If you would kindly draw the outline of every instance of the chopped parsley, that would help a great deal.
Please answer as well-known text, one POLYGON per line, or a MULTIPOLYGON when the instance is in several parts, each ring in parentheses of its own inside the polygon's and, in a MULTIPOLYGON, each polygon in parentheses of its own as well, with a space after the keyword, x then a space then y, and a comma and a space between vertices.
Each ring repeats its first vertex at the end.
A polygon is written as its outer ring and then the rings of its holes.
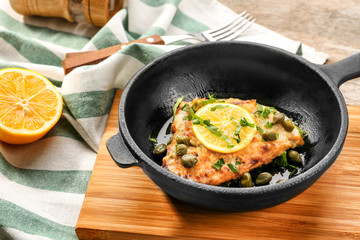
POLYGON ((239 161, 237 160, 236 159, 235 166, 243 164, 239 161))
POLYGON ((214 135, 219 138, 227 142, 228 143, 227 148, 231 148, 235 146, 234 145, 231 139, 227 136, 221 133, 223 133, 223 132, 218 130, 218 128, 213 125, 209 123, 204 126, 214 135))
POLYGON ((204 106, 208 104, 215 103, 213 102, 217 101, 217 99, 213 97, 213 95, 208 94, 209 99, 205 101, 202 101, 203 105, 204 106))
POLYGON ((272 122, 267 121, 265 125, 267 128, 271 129, 273 127, 274 123, 272 122))
POLYGON ((264 132, 262 128, 258 126, 256 126, 258 131, 261 133, 259 134, 263 134, 264 132))
POLYGON ((183 106, 182 110, 185 111, 189 112, 190 111, 189 104, 187 103, 183 106))
POLYGON ((151 134, 149 134, 148 139, 149 140, 154 143, 155 143, 156 145, 157 141, 156 139, 151 137, 151 134))
POLYGON ((242 127, 249 127, 254 128, 255 126, 255 125, 253 122, 252 124, 248 122, 246 118, 245 117, 241 117, 240 124, 242 127))
POLYGON ((231 164, 227 164, 231 170, 235 173, 238 173, 239 172, 237 168, 232 164, 230 163, 231 164))
POLYGON ((296 52, 296 55, 301 56, 303 55, 302 46, 302 42, 300 42, 300 44, 296 52))
POLYGON ((257 105, 257 111, 254 113, 258 115, 258 117, 262 117, 262 118, 266 119, 271 112, 276 112, 276 109, 273 107, 263 107, 262 105, 258 104, 257 105))
POLYGON ((303 130, 296 125, 295 126, 298 130, 302 137, 303 138, 307 135, 306 131, 303 130))
POLYGON ((178 98, 173 108, 173 116, 175 120, 175 117, 176 111, 184 97, 183 95, 182 97, 178 98))
POLYGON ((287 158, 286 153, 282 153, 281 155, 273 160, 274 163, 280 167, 287 167, 288 163, 287 165, 287 158))
POLYGON ((263 113, 262 111, 262 116, 265 120, 267 118, 270 113, 270 109, 268 108, 264 108, 263 113))
POLYGON ((240 143, 241 139, 240 138, 240 131, 242 126, 241 125, 239 121, 235 120, 235 118, 231 116, 230 119, 234 122, 235 122, 237 126, 235 130, 233 139, 236 141, 238 142, 236 143, 240 143))
POLYGON ((230 115, 230 120, 231 120, 236 123, 237 126, 235 130, 233 139, 239 143, 241 141, 240 136, 240 131, 242 127, 249 127, 254 128, 255 126, 256 125, 252 123, 249 123, 245 117, 241 117, 241 120, 239 121, 235 120, 235 118, 231 116, 230 115))
POLYGON ((211 166, 214 167, 216 170, 220 170, 223 165, 225 164, 225 162, 223 158, 221 158, 213 165, 211 166))
POLYGON ((241 141, 240 138, 233 136, 233 139, 238 143, 242 142, 241 141))
POLYGON ((215 110, 228 107, 227 105, 217 105, 213 107, 209 110, 213 111, 217 111, 215 110))
POLYGON ((279 157, 275 158, 273 162, 280 167, 291 168, 292 170, 292 171, 289 177, 290 177, 297 172, 297 167, 293 165, 289 164, 288 165, 287 159, 287 155, 286 153, 282 153, 279 157))

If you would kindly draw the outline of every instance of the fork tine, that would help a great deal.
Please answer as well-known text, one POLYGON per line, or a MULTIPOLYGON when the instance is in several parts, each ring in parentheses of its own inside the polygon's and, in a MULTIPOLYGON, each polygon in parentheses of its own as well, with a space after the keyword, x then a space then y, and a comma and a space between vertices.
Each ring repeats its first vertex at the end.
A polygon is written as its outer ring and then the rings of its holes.
POLYGON ((231 21, 224 24, 216 28, 208 30, 208 31, 205 32, 208 34, 213 34, 221 30, 234 23, 235 22, 244 15, 246 14, 246 11, 244 11, 238 15, 233 19, 231 21))
POLYGON ((240 17, 239 17, 234 21, 226 27, 220 30, 215 33, 209 33, 211 34, 213 38, 215 38, 221 35, 226 34, 226 32, 230 31, 238 26, 241 26, 248 21, 247 18, 251 15, 249 14, 244 15, 246 16, 240 17))
POLYGON ((239 36, 240 34, 246 30, 254 23, 256 19, 252 19, 252 17, 248 19, 240 25, 233 29, 227 33, 223 35, 218 36, 218 38, 215 38, 217 42, 218 41, 225 41, 232 40, 239 36))

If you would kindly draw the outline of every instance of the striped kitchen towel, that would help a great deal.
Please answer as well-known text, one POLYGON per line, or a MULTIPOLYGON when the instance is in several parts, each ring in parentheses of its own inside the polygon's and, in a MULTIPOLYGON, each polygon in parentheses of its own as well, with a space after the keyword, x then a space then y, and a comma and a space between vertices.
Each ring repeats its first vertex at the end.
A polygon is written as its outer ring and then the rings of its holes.
MULTIPOLYGON (((22 16, 13 11, 8 0, 1 0, 0 5, 0 69, 8 67, 19 67, 34 70, 47 77, 60 90, 65 103, 62 117, 52 130, 41 139, 33 143, 24 145, 10 145, 0 141, 0 239, 77 239, 74 229, 76 224, 105 126, 116 89, 122 89, 135 72, 158 56, 185 45, 181 43, 165 46, 135 44, 120 51, 98 65, 80 67, 64 77, 62 62, 67 52, 95 50, 155 34, 164 35, 180 34, 203 31, 216 26, 233 17, 235 13, 214 0, 164 0, 160 1, 150 0, 133 0, 125 1, 124 8, 113 17, 105 27, 99 28, 85 24, 68 23, 63 19, 22 16)), ((295 53, 299 46, 299 42, 291 40, 259 25, 255 24, 238 39, 263 43, 279 47, 295 53)), ((307 46, 303 46, 303 56, 314 63, 324 63, 327 56, 307 46)))

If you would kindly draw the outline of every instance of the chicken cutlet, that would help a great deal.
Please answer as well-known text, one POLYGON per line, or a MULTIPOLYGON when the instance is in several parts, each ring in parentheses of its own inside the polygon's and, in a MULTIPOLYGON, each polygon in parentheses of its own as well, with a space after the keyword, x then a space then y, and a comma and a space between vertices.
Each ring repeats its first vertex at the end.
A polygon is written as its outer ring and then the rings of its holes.
POLYGON ((167 153, 163 160, 163 167, 167 169, 171 172, 181 177, 205 184, 212 185, 218 185, 231 180, 237 180, 244 174, 255 168, 271 163, 277 157, 286 152, 288 149, 303 145, 304 141, 297 127, 291 126, 292 122, 285 116, 278 111, 272 108, 257 104, 255 100, 241 100, 233 98, 221 100, 221 102, 237 105, 241 107, 252 114, 257 129, 255 134, 250 143, 246 146, 238 151, 228 153, 224 153, 211 150, 207 148, 199 141, 194 132, 193 127, 193 121, 189 119, 190 109, 196 110, 200 108, 207 99, 195 99, 190 102, 182 101, 176 111, 175 117, 170 129, 174 135, 167 147, 167 153), (180 154, 176 152, 179 145, 179 139, 185 139, 188 141, 186 145, 186 156, 192 156, 196 161, 190 166, 182 161, 184 154, 180 154), (263 132, 270 133, 269 128, 273 134, 272 138, 266 138, 263 132), (289 120, 288 124, 280 124, 289 120))

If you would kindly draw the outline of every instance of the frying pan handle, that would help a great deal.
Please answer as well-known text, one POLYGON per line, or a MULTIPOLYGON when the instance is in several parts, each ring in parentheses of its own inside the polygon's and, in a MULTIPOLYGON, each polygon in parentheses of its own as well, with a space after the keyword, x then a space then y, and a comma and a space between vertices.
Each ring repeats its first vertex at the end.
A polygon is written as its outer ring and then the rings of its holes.
POLYGON ((126 168, 134 166, 138 166, 138 162, 133 155, 126 145, 120 132, 117 133, 117 134, 109 138, 106 143, 107 148, 111 156, 117 165, 122 168, 126 168))
POLYGON ((360 53, 357 53, 353 55, 338 62, 332 64, 324 65, 319 66, 335 83, 339 87, 345 82, 360 76, 360 53))

